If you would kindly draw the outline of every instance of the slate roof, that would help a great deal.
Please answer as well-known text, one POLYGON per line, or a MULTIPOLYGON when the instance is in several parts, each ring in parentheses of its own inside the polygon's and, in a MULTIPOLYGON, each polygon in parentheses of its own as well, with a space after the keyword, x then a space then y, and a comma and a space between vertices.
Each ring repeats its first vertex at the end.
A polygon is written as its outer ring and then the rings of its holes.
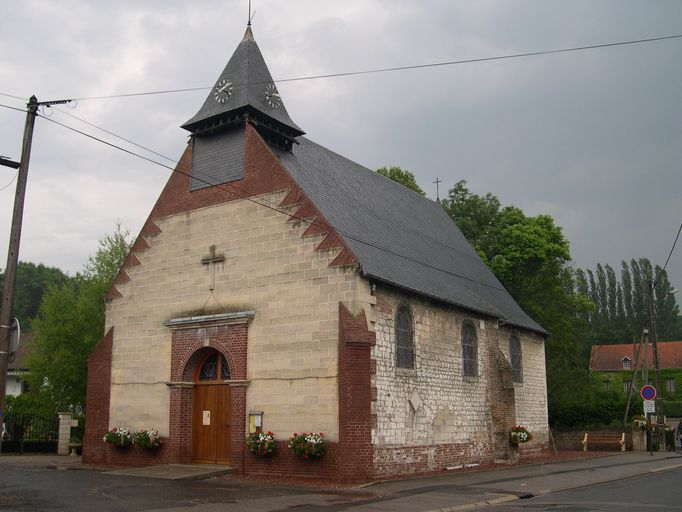
MULTIPOLYGON (((634 345, 631 343, 627 344, 599 345, 592 345, 590 365, 590 370, 601 372, 624 371, 622 363, 624 357, 630 358, 631 362, 631 367, 634 369, 636 353, 635 348, 640 344, 634 345)), ((659 368, 664 369, 675 369, 682 368, 682 341, 657 342, 657 348, 659 359, 659 368)), ((648 343, 648 355, 647 359, 649 368, 653 368, 653 347, 648 343)), ((644 367, 644 351, 639 356, 638 368, 644 367)))
MULTIPOLYGON (((368 278, 400 287, 448 303, 500 319, 507 323, 545 334, 545 330, 522 310, 476 253, 453 222, 438 204, 299 135, 290 151, 272 148, 292 176, 359 260, 362 274, 368 278)), ((191 131, 205 120, 219 117, 232 109, 253 108, 296 131, 294 137, 303 133, 291 120, 283 105, 275 110, 265 102, 264 85, 273 81, 249 28, 220 77, 235 82, 234 94, 223 104, 215 102, 213 90, 199 112, 182 127, 191 131)), ((225 131, 214 139, 205 134, 195 135, 195 144, 203 144, 209 150, 193 159, 194 171, 209 183, 225 182, 239 177, 243 163, 236 151, 235 138, 225 131)), ((193 180, 192 190, 204 187, 198 180, 193 180)))
POLYGON ((274 82, 249 26, 243 38, 215 84, 224 79, 232 83, 232 93, 229 99, 223 104, 216 102, 214 97, 215 89, 211 90, 203 105, 194 117, 181 126, 191 131, 203 121, 234 111, 249 107, 259 111, 291 129, 298 135, 305 133, 291 119, 283 103, 277 108, 270 107, 266 99, 266 87, 274 82))
POLYGON ((306 193, 360 261, 362 274, 367 277, 413 291, 438 300, 501 319, 510 324, 546 334, 545 330, 521 309, 474 250, 451 219, 438 204, 406 188, 303 137, 299 137, 291 153, 282 150, 276 153, 297 183, 306 193))
POLYGON ((244 174, 244 130, 233 130, 232 131, 215 133, 194 138, 194 149, 192 153, 192 176, 190 182, 190 190, 192 191, 220 184, 242 179, 244 174))

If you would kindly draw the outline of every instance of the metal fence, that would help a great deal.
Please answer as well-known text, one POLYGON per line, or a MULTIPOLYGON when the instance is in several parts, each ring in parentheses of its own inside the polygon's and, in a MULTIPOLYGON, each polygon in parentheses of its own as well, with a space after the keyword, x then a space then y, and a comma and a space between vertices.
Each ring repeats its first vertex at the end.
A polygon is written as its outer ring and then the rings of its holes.
POLYGON ((59 418, 43 418, 30 415, 9 413, 4 418, 1 449, 3 453, 22 453, 26 452, 37 453, 57 453, 59 418))

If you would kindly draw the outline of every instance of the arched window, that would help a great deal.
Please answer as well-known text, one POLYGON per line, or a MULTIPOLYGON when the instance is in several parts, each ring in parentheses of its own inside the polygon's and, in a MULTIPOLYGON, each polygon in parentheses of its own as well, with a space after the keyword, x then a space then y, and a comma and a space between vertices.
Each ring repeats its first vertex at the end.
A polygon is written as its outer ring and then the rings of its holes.
POLYGON ((215 352, 206 358, 199 369, 197 376, 197 380, 201 382, 210 381, 222 381, 230 379, 230 373, 229 366, 225 357, 225 356, 217 352, 215 352))
POLYGON ((478 352, 476 329, 471 322, 465 322, 462 327, 462 344, 463 372, 464 376, 477 376, 478 370, 477 352, 478 352))
POLYGON ((522 349, 520 340, 517 334, 512 334, 509 343, 509 350, 512 375, 513 382, 523 382, 522 349))
POLYGON ((402 305, 397 308, 395 319, 396 353, 396 366, 402 368, 414 368, 414 353, 413 330, 413 321, 411 312, 409 306, 402 305))

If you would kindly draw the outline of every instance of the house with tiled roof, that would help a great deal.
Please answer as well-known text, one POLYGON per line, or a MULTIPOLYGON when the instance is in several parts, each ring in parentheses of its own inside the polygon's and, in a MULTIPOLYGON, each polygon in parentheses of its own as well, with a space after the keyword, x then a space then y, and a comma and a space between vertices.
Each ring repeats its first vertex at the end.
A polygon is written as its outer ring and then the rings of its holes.
MULTIPOLYGON (((654 359, 653 346, 649 344, 630 343, 625 344, 593 345, 591 350, 590 365, 590 370, 598 387, 604 391, 615 391, 627 394, 630 386, 633 381, 634 372, 638 372, 636 381, 638 386, 643 385, 642 372, 647 367, 651 384, 654 384, 654 359)), ((662 396, 671 401, 682 401, 682 341, 658 341, 657 347, 660 375, 660 384, 662 396)))
POLYGON ((229 465, 246 474, 354 481, 365 481, 440 470, 472 463, 515 460, 508 431, 518 423, 530 429, 534 439, 523 449, 543 449, 548 441, 545 347, 546 331, 519 307, 438 204, 310 140, 290 116, 249 27, 199 111, 181 127, 190 133, 189 143, 136 240, 107 297, 105 335, 89 359, 83 461, 100 464, 208 463, 229 465), (158 429, 164 442, 157 451, 117 450, 102 441, 104 433, 115 427, 158 429), (326 454, 315 462, 299 458, 286 446, 290 435, 302 432, 324 432, 326 454), (258 457, 245 449, 245 435, 260 431, 273 431, 278 449, 268 457, 258 457))

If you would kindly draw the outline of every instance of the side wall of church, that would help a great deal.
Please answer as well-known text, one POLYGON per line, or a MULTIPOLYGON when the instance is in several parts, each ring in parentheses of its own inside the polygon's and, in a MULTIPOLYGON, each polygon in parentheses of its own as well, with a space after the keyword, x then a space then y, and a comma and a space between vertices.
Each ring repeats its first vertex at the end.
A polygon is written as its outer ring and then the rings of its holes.
MULTIPOLYGON (((116 286, 122 296, 110 302, 107 309, 107 328, 116 325, 112 356, 110 426, 124 425, 133 428, 158 428, 162 436, 167 436, 169 427, 169 387, 171 356, 171 330, 162 323, 168 319, 235 311, 255 311, 255 316, 248 328, 248 381, 246 410, 263 411, 263 429, 274 431, 281 440, 303 429, 323 431, 331 442, 338 439, 338 403, 337 362, 339 302, 353 305, 360 280, 353 269, 328 265, 340 249, 315 250, 324 236, 301 236, 308 226, 304 223, 291 221, 283 214, 248 200, 230 202, 155 219, 160 233, 145 238, 150 248, 136 254, 140 264, 126 269, 129 280, 116 286), (215 290, 209 290, 209 267, 200 260, 209 254, 209 246, 215 246, 215 253, 224 255, 224 262, 215 264, 215 290)), ((255 201, 278 207, 287 192, 283 191, 254 197, 255 201)))
POLYGON ((535 447, 541 447, 545 448, 549 446, 548 415, 548 407, 546 383, 546 366, 544 337, 531 332, 519 330, 513 330, 506 326, 500 328, 500 339, 499 346, 505 356, 510 361, 509 348, 509 341, 513 332, 520 338, 522 349, 522 382, 514 382, 516 420, 516 424, 524 426, 533 434, 533 442, 528 445, 521 445, 521 449, 529 449, 535 447))
MULTIPOLYGON (((493 414, 496 400, 506 400, 508 395, 497 394, 505 371, 510 375, 510 369, 497 367, 494 355, 498 345, 508 357, 509 331, 498 327, 496 320, 378 285, 376 293, 377 303, 374 312, 376 343, 372 350, 374 372, 372 380, 376 398, 373 405, 375 427, 372 433, 375 478, 404 474, 433 471, 470 463, 485 463, 497 458, 493 435, 501 426, 493 424, 499 414, 493 414), (395 313, 400 304, 409 305, 413 316, 414 340, 414 369, 396 368, 395 313), (478 371, 475 377, 464 376, 463 368, 461 329, 466 320, 474 324, 478 342, 478 371)), ((522 333, 524 384, 515 384, 512 395, 516 395, 516 418, 504 418, 504 423, 523 423, 539 435, 536 439, 546 439, 547 423, 543 338, 530 333, 522 333)), ((505 404, 499 404, 497 411, 505 410, 505 404)))

